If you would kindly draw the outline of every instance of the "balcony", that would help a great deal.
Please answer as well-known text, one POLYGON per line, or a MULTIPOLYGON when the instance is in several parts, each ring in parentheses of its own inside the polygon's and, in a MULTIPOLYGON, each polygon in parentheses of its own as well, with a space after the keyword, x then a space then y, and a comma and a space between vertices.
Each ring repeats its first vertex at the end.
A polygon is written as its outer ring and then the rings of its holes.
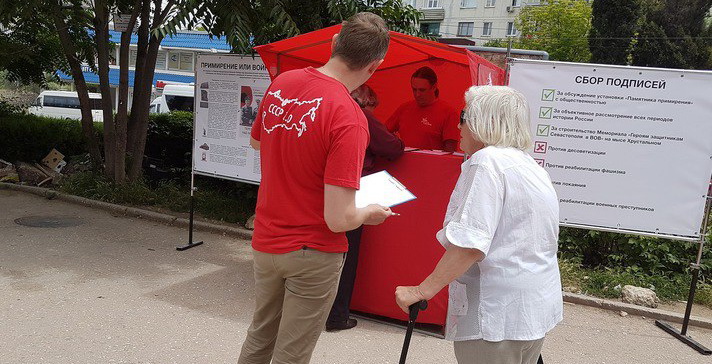
POLYGON ((433 9, 421 9, 423 16, 420 21, 440 21, 444 20, 445 16, 445 12, 444 9, 440 8, 437 8, 433 9))

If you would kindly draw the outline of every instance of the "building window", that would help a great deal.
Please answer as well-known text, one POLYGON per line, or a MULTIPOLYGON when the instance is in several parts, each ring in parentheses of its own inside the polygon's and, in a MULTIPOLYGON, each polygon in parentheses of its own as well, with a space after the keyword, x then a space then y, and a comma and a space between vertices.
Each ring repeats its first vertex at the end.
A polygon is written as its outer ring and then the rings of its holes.
POLYGON ((461 8, 475 8, 476 6, 476 0, 461 0, 461 8))
POLYGON ((517 33, 517 31, 515 27, 513 22, 508 22, 507 27, 507 36, 515 36, 517 33))
POLYGON ((180 69, 180 53, 176 52, 171 52, 169 53, 168 64, 168 69, 176 70, 180 69))
POLYGON ((512 0, 512 6, 515 7, 520 7, 521 3, 521 0, 512 0))
POLYGON ((474 23, 472 22, 460 22, 459 24, 458 22, 458 27, 457 36, 466 37, 471 37, 473 34, 474 27, 474 23))
POLYGON ((438 36, 440 35, 440 23, 421 23, 420 26, 421 32, 427 34, 425 35, 438 36))
POLYGON ((168 61, 168 69, 172 70, 193 71, 193 53, 189 52, 169 52, 168 61))
POLYGON ((156 66, 155 68, 159 70, 166 70, 167 68, 167 62, 166 56, 167 58, 167 52, 164 50, 160 51, 159 50, 156 61, 156 66))
POLYGON ((486 7, 495 7, 496 3, 496 0, 487 0, 485 6, 486 7))
POLYGON ((440 8, 440 5, 439 0, 425 0, 425 7, 428 8, 440 8))
POLYGON ((130 50, 129 55, 129 66, 131 67, 135 67, 137 59, 137 50, 130 50))
POLYGON ((415 8, 417 8, 417 0, 407 0, 406 3, 406 4, 411 6, 415 8))
POLYGON ((491 36, 492 30, 492 22, 484 22, 482 35, 485 36, 491 36))
POLYGON ((191 53, 181 53, 180 69, 186 71, 192 71, 193 69, 193 54, 191 53))

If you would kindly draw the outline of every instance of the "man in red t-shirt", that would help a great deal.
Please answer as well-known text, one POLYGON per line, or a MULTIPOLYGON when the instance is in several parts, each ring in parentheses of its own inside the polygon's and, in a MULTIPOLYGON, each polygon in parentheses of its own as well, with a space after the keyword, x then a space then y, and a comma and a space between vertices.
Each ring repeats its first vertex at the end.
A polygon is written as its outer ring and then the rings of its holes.
POLYGON ((444 101, 440 100, 436 73, 428 66, 417 69, 411 78, 411 84, 414 100, 402 104, 386 122, 389 131, 398 133, 406 146, 424 149, 437 149, 451 152, 456 150, 460 135, 458 127, 459 121, 459 115, 456 110, 444 101))
POLYGON ((262 179, 258 195, 254 233, 252 242, 254 263, 256 310, 239 358, 238 364, 308 364, 334 299, 347 246, 345 232, 364 224, 377 225, 393 214, 389 208, 376 205, 360 208, 355 208, 355 193, 359 186, 364 156, 369 137, 366 118, 349 93, 368 80, 382 62, 389 44, 388 28, 382 18, 370 13, 358 13, 344 23, 341 32, 332 39, 332 58, 322 67, 288 71, 275 78, 263 98, 251 134, 252 147, 260 150, 262 179))

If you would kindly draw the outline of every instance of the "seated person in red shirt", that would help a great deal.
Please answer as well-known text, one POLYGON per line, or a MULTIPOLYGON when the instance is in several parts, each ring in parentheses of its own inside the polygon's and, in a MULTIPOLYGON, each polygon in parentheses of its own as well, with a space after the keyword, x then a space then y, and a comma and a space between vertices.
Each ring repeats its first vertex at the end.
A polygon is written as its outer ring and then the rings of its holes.
POLYGON ((440 100, 436 73, 429 67, 421 67, 411 76, 411 84, 414 100, 405 103, 398 108, 386 123, 389 131, 398 133, 406 146, 424 149, 437 149, 451 152, 456 150, 459 137, 458 125, 459 119, 456 110, 444 101, 440 100))
MULTIPOLYGON (((374 116, 373 111, 379 102, 375 93, 370 87, 364 84, 350 93, 362 110, 367 119, 370 138, 367 147, 362 171, 362 175, 368 175, 378 171, 375 167, 375 158, 383 158, 389 160, 393 160, 401 156, 404 151, 404 143, 396 136, 388 131, 385 126, 374 116)), ((350 329, 357 325, 357 320, 349 317, 349 309, 356 276, 360 243, 363 225, 353 230, 346 232, 348 243, 348 250, 340 278, 337 294, 326 323, 326 331, 331 332, 350 329)))

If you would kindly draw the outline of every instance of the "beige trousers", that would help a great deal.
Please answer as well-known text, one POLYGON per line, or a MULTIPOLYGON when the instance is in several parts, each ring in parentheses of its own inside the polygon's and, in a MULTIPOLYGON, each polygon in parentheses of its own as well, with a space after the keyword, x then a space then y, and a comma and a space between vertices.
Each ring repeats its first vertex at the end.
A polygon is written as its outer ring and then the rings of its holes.
POLYGON ((256 309, 237 364, 305 364, 309 363, 313 350, 325 324, 330 309, 334 300, 345 255, 341 253, 326 253, 310 249, 302 249, 286 254, 268 254, 253 250, 256 304, 256 309))
POLYGON ((536 364, 543 346, 544 338, 531 341, 511 341, 507 340, 498 342, 492 342, 481 340, 457 341, 453 344, 458 364, 536 364))

